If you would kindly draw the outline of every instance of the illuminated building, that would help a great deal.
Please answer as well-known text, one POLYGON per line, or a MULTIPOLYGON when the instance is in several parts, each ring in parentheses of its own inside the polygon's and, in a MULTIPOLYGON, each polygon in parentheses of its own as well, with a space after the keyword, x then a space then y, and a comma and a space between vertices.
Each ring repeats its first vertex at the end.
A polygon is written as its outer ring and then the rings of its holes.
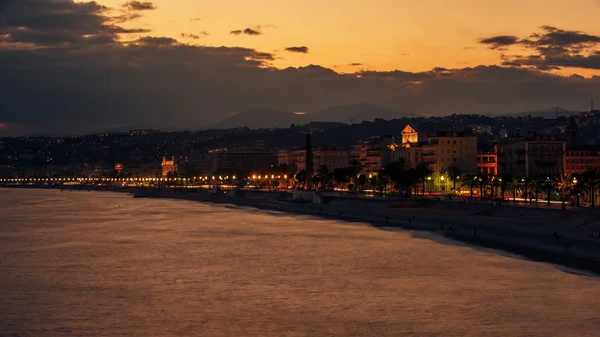
POLYGON ((508 174, 516 177, 523 176, 550 175, 561 175, 564 171, 564 158, 566 151, 566 145, 565 141, 545 136, 535 136, 528 138, 509 140, 495 145, 498 163, 498 173, 504 175, 508 174))
MULTIPOLYGON (((324 165, 331 171, 337 168, 346 168, 349 164, 349 150, 341 147, 314 147, 312 151, 313 155, 313 171, 318 172, 319 168, 324 165)), ((306 163, 305 159, 306 155, 306 148, 299 148, 301 149, 283 150, 279 151, 277 154, 278 165, 285 164, 293 164, 297 165, 299 171, 306 169, 306 163)))
POLYGON ((575 118, 572 115, 569 119, 569 124, 564 129, 567 139, 567 149, 565 155, 565 173, 570 175, 583 173, 590 170, 600 170, 600 149, 591 147, 581 147, 579 144, 577 135, 579 131, 575 118))
POLYGON ((233 173, 240 170, 260 172, 273 167, 277 165, 277 155, 273 152, 267 150, 257 149, 234 149, 230 150, 225 148, 210 151, 202 160, 200 167, 202 174, 212 174, 215 172, 226 172, 233 173))
POLYGON ((123 164, 121 163, 116 163, 114 167, 114 171, 118 173, 119 174, 121 174, 123 170, 123 164))
POLYGON ((165 177, 176 172, 177 172, 177 166, 175 161, 175 157, 172 157, 171 160, 167 160, 167 158, 163 156, 162 165, 161 163, 162 172, 162 176, 165 177))
POLYGON ((481 153, 477 155, 477 164, 478 172, 483 175, 492 176, 498 174, 498 165, 497 158, 498 158, 496 153, 481 153))
POLYGON ((352 147, 350 151, 350 162, 356 161, 356 162, 360 163, 361 171, 368 174, 374 173, 378 173, 382 168, 391 163, 392 159, 392 146, 394 143, 394 138, 391 136, 386 136, 382 137, 375 137, 365 140, 360 140, 354 145, 352 147))
POLYGON ((432 171, 436 174, 446 174, 454 166, 460 173, 473 173, 478 172, 477 165, 477 137, 472 133, 460 131, 440 131, 431 126, 416 126, 412 124, 408 124, 402 132, 402 144, 392 146, 394 161, 402 160, 410 167, 415 167, 421 163, 427 163, 432 171))

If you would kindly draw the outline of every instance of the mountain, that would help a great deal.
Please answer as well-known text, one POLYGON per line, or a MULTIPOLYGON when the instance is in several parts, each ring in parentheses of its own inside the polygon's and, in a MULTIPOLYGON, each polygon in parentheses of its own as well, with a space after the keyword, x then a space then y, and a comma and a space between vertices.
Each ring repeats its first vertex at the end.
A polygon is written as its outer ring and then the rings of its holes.
POLYGON ((534 117, 541 117, 547 119, 553 119, 557 117, 564 116, 568 116, 579 113, 579 112, 569 110, 559 107, 553 107, 549 108, 530 111, 511 114, 507 116, 514 117, 524 117, 529 116, 534 117))
POLYGON ((290 112, 286 112, 269 109, 252 109, 244 111, 227 118, 211 127, 217 129, 222 129, 242 127, 248 127, 253 129, 262 128, 288 127, 292 124, 302 125, 314 122, 360 123, 364 121, 372 121, 377 118, 382 119, 392 119, 404 117, 408 117, 408 115, 388 109, 365 103, 358 104, 333 106, 316 112, 304 114, 297 114, 290 112))
POLYGON ((337 122, 350 123, 352 122, 357 123, 364 121, 372 121, 377 118, 382 119, 394 119, 404 117, 408 117, 408 114, 401 113, 385 108, 366 103, 357 103, 359 104, 333 106, 308 115, 309 119, 312 121, 337 122))
POLYGON ((270 109, 263 109, 257 108, 244 111, 227 118, 210 127, 216 129, 224 129, 242 127, 248 127, 252 129, 265 128, 288 127, 292 124, 305 124, 309 122, 304 115, 299 115, 289 112, 278 111, 270 109))

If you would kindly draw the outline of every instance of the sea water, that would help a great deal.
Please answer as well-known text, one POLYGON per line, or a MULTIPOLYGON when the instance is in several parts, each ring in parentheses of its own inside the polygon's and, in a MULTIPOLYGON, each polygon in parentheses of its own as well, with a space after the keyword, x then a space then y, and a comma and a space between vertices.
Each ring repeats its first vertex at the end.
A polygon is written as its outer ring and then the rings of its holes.
POLYGON ((0 189, 0 336, 461 336, 600 336, 600 278, 569 272, 554 266, 445 241, 420 233, 381 230, 366 225, 243 208, 186 201, 136 198, 121 193, 42 190, 0 189))

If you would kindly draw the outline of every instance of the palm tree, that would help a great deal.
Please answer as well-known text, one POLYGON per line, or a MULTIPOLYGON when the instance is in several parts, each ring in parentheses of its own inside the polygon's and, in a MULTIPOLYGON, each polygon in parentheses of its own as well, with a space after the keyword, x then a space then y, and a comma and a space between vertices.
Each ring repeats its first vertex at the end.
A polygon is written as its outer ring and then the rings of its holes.
POLYGON ((500 175, 499 177, 501 196, 501 201, 504 201, 506 191, 509 189, 512 183, 515 179, 510 175, 500 175))
POLYGON ((555 180, 550 178, 551 177, 547 177, 546 179, 541 182, 541 185, 542 189, 545 189, 547 193, 547 204, 550 205, 551 198, 551 194, 553 190, 554 190, 556 185, 555 180))
POLYGON ((512 192, 513 199, 513 203, 517 203, 516 199, 517 195, 517 193, 523 193, 523 188, 522 179, 517 178, 513 177, 511 181, 509 183, 509 188, 512 192))
POLYGON ((582 186, 585 191, 588 191, 591 197, 591 207, 595 209, 595 199, 596 193, 600 188, 600 171, 595 169, 591 169, 587 171, 582 175, 582 186))
POLYGON ((321 187, 324 187, 329 184, 329 168, 325 165, 321 165, 318 170, 317 175, 318 181, 321 185, 321 187))
POLYGON ((489 177, 484 175, 478 177, 477 186, 479 186, 480 192, 480 200, 483 200, 484 196, 484 189, 487 190, 489 177))
POLYGON ((425 181, 427 177, 431 176, 432 172, 432 171, 427 163, 421 162, 412 170, 412 178, 417 182, 421 182, 423 187, 422 191, 424 196, 425 190, 425 181))
POLYGON ((472 201, 473 197, 473 193, 474 187, 478 185, 478 178, 476 175, 472 174, 467 174, 469 175, 464 176, 462 180, 462 186, 464 187, 468 187, 470 191, 470 198, 472 201))
POLYGON ((447 173, 448 174, 448 178, 453 182, 453 188, 456 192, 456 184, 462 175, 462 174, 461 170, 457 167, 453 165, 449 167, 447 173))
POLYGON ((564 174, 556 178, 556 187, 562 202, 564 208, 565 202, 567 200, 574 185, 572 177, 566 174, 564 174))
POLYGON ((490 188, 491 194, 491 199, 493 200, 496 198, 498 189, 501 188, 501 181, 499 177, 497 176, 492 176, 489 180, 488 184, 490 188))

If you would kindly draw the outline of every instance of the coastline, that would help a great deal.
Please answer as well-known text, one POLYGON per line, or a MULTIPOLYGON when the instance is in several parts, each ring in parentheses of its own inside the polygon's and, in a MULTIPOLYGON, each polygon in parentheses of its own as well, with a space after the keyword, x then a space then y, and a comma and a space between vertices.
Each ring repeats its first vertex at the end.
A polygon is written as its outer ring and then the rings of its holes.
POLYGON ((529 228, 515 222, 503 225, 501 220, 492 223, 492 218, 430 213, 426 212, 417 213, 407 212, 407 209, 391 210, 380 200, 360 200, 349 197, 340 197, 341 202, 325 204, 291 202, 284 192, 272 192, 246 191, 245 197, 228 196, 224 194, 212 195, 203 189, 186 192, 169 190, 152 190, 137 188, 101 188, 53 186, 28 186, 16 188, 37 189, 60 189, 66 191, 105 191, 131 194, 146 198, 174 199, 217 204, 225 204, 302 215, 308 215, 333 220, 367 223, 376 228, 385 229, 399 229, 416 231, 435 232, 446 238, 473 246, 493 249, 515 254, 534 261, 548 263, 592 272, 600 276, 600 238, 581 237, 583 232, 574 235, 557 238, 551 236, 552 228, 543 227, 529 228))

